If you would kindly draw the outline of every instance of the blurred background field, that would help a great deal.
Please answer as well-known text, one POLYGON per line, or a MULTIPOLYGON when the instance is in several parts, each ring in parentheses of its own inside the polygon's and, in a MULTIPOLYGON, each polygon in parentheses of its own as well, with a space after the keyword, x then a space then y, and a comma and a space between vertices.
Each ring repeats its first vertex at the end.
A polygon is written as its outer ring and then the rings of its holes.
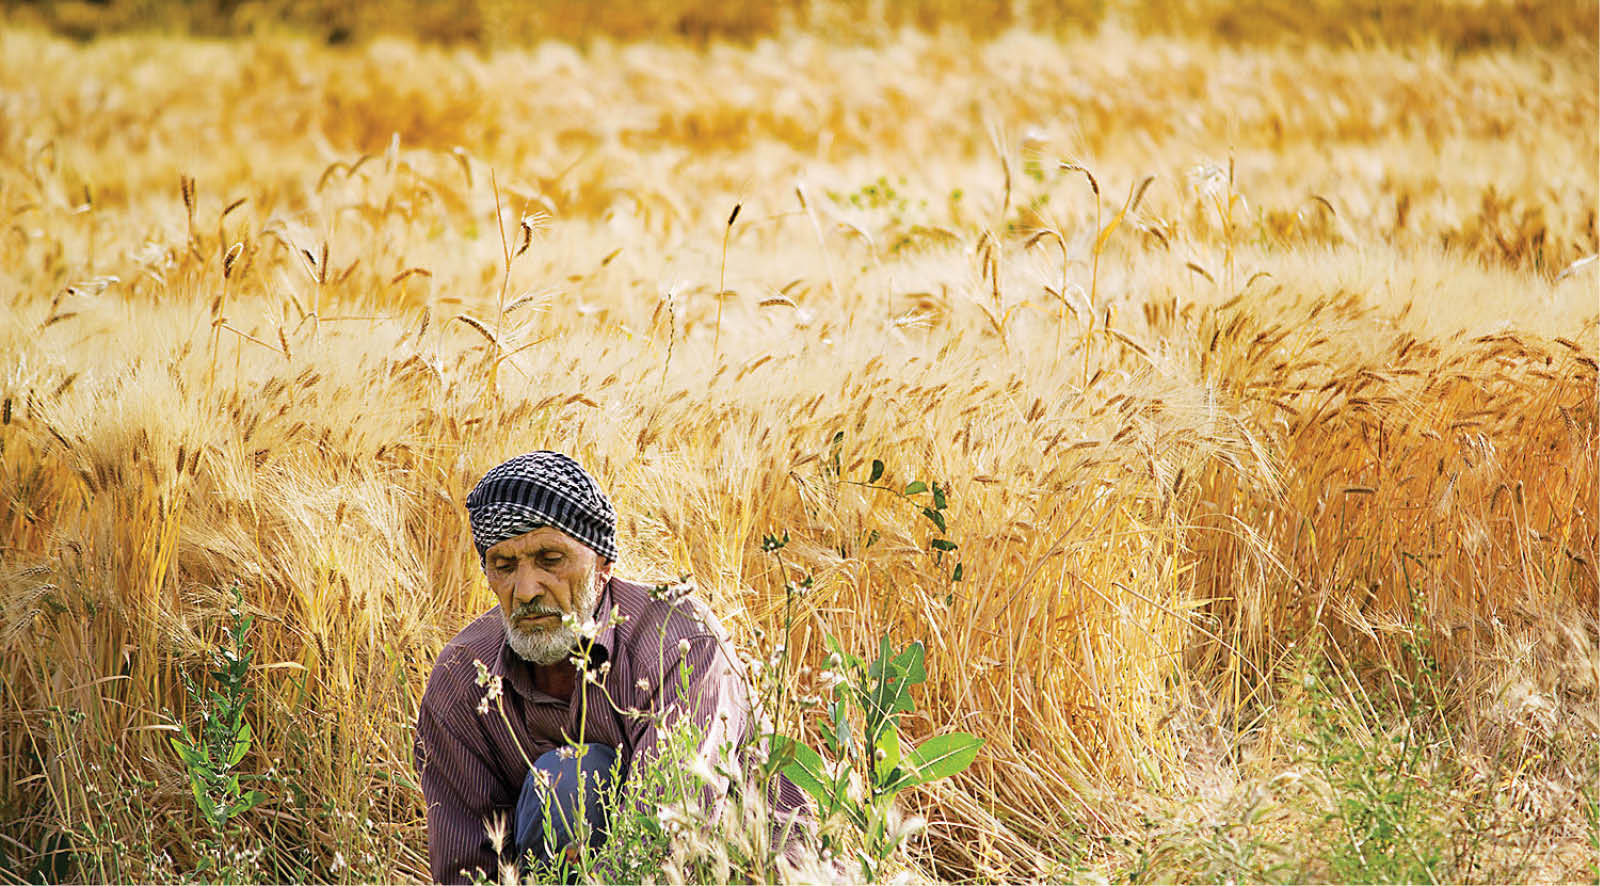
POLYGON ((1424 2, 731 3, 5 3, 0 56, 0 880, 173 880, 193 874, 205 833, 170 735, 199 718, 184 689, 224 637, 234 582, 253 616, 249 772, 268 799, 240 818, 236 868, 262 880, 409 881, 427 873, 410 731, 425 675, 441 644, 491 601, 473 556, 460 502, 483 469, 533 447, 569 450, 600 476, 622 515, 623 576, 695 579, 751 655, 765 658, 783 625, 783 588, 761 536, 789 531, 788 558, 815 577, 788 641, 815 668, 826 632, 865 652, 882 637, 929 646, 913 737, 959 728, 989 741, 969 772, 906 797, 928 824, 898 862, 912 879, 1570 881, 1600 875, 1600 632, 1596 484, 1600 127, 1595 3, 1424 2), (902 497, 862 487, 877 459, 897 488, 919 480, 945 490, 940 526, 925 515, 932 491, 902 497))
POLYGON ((568 0, 520 4, 497 0, 393 0, 383 3, 343 3, 315 0, 6 0, 5 10, 12 21, 82 39, 120 32, 167 32, 226 38, 289 32, 340 43, 390 35, 449 45, 516 47, 545 39, 569 42, 664 40, 749 42, 798 29, 824 32, 834 38, 857 38, 890 29, 956 30, 980 38, 1019 28, 1059 35, 1087 35, 1110 21, 1146 34, 1168 34, 1198 40, 1252 43, 1439 43, 1459 50, 1536 46, 1594 39, 1597 19, 1596 5, 1578 0, 1429 0, 1400 4, 1368 0, 1308 0, 1304 2, 1193 0, 807 0, 782 2, 659 0, 625 4, 599 4, 568 0))

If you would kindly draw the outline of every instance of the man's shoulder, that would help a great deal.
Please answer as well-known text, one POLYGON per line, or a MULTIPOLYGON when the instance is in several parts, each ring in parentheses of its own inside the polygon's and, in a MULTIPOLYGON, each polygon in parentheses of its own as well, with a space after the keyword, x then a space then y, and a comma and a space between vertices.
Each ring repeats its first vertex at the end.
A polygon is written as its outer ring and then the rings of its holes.
POLYGON ((691 582, 674 582, 655 584, 613 579, 611 586, 611 602, 627 620, 617 627, 620 634, 635 641, 667 635, 676 638, 710 634, 725 642, 728 636, 721 623, 709 606, 696 592, 691 582))
MULTIPOLYGON (((611 653, 627 663, 624 671, 630 682, 637 678, 646 681, 644 689, 648 695, 651 686, 667 679, 669 668, 675 673, 679 661, 686 665, 694 681, 723 680, 725 676, 737 677, 742 684, 746 672, 727 631, 706 600, 698 595, 692 585, 680 582, 661 585, 626 583, 613 588, 612 602, 628 619, 617 626, 611 653)), ((744 691, 724 686, 730 701, 744 691)))
POLYGON ((504 630, 498 607, 494 607, 467 625, 448 642, 438 656, 429 677, 423 703, 430 704, 429 696, 433 696, 433 704, 447 695, 454 695, 451 691, 474 683, 477 678, 476 661, 492 668, 499 657, 504 638, 504 630))

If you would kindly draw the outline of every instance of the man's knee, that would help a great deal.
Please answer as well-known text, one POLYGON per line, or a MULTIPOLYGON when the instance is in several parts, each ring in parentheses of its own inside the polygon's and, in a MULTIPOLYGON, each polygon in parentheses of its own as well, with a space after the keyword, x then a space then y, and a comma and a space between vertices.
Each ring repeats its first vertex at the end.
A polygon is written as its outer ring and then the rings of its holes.
POLYGON ((565 747, 545 753, 535 763, 524 782, 515 811, 515 836, 519 857, 525 857, 530 850, 538 861, 548 864, 560 850, 574 851, 578 849, 580 836, 586 835, 588 846, 597 847, 604 843, 607 823, 606 797, 611 793, 617 756, 616 749, 606 745, 590 744, 565 747))

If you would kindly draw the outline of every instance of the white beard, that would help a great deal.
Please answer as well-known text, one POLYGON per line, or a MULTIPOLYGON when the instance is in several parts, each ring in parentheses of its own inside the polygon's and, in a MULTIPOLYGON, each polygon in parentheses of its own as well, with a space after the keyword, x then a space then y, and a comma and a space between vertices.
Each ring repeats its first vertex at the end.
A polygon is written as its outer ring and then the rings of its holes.
MULTIPOLYGON (((578 644, 579 635, 571 619, 564 619, 554 627, 544 630, 521 630, 516 625, 516 620, 529 615, 553 615, 560 618, 568 613, 534 602, 518 607, 512 614, 501 611, 508 645, 518 656, 535 665, 551 665, 568 656, 578 644)), ((600 590, 597 573, 592 567, 579 585, 579 592, 573 615, 579 621, 592 615, 598 601, 600 590)))

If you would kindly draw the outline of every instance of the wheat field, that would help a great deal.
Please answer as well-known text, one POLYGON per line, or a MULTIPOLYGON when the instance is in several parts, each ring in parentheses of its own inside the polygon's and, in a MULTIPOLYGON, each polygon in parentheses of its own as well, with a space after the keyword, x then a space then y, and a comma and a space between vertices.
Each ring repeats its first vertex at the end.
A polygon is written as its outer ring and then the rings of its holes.
POLYGON ((572 452, 603 482, 620 513, 621 576, 690 577, 754 657, 784 633, 784 588, 762 536, 790 532, 787 560, 814 577, 785 638, 801 662, 820 666, 826 633, 857 649, 922 640, 929 660, 910 734, 963 729, 988 740, 971 770, 904 798, 928 824, 899 860, 911 880, 1344 880, 1322 816, 1348 798, 1316 741, 1333 711, 1352 747, 1396 733, 1429 737, 1397 783, 1422 785, 1416 822, 1439 840, 1436 881, 1567 881, 1591 877, 1600 847, 1600 647, 1596 363, 1600 350, 1600 134, 1594 4, 1434 4, 1436 15, 1383 19, 1370 4, 1308 4, 1301 22, 1233 16, 1204 3, 1128 2, 1069 28, 929 3, 897 17, 883 7, 817 3, 713 22, 710 36, 683 36, 692 4, 645 5, 658 19, 495 26, 498 4, 408 7, 416 30, 356 18, 333 42, 299 27, 115 29, 86 38, 29 6, 6 6, 0 65, 0 880, 173 881, 194 871, 200 825, 171 735, 197 716, 184 689, 222 638, 235 582, 254 618, 250 771, 269 797, 243 818, 238 853, 261 880, 416 881, 428 872, 410 734, 424 680, 441 645, 492 602, 473 553, 461 503, 479 474, 507 456, 542 447, 572 452), (921 513, 928 500, 862 486, 877 459, 890 486, 935 482, 948 498, 943 532, 921 513), (418 39, 444 18, 470 24, 444 42, 418 39))

